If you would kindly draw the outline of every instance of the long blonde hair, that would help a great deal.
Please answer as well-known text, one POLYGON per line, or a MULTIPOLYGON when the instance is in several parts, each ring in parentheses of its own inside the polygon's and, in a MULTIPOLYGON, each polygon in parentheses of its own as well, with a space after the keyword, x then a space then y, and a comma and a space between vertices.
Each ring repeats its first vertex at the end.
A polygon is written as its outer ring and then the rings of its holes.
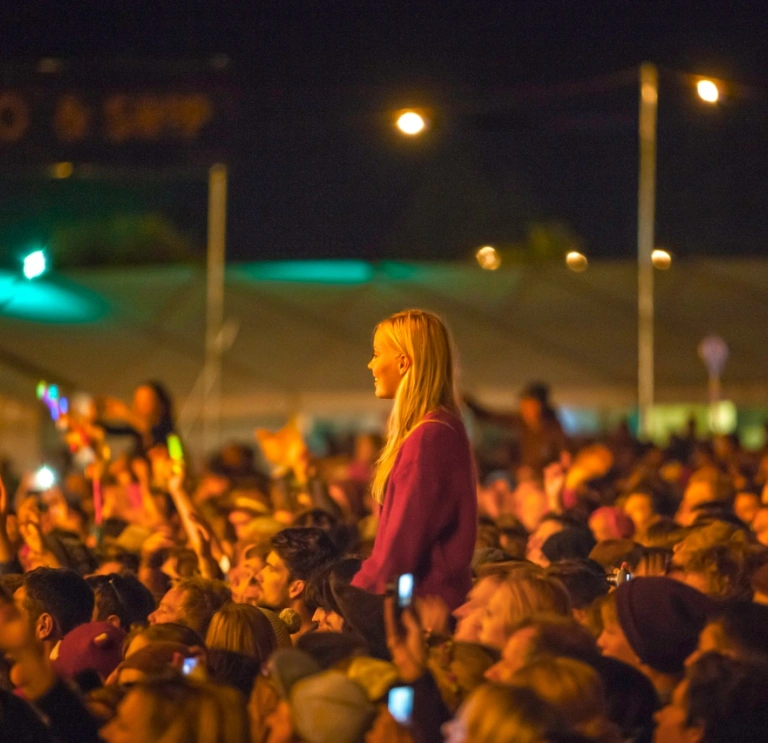
POLYGON ((371 490, 373 496, 379 503, 383 503, 387 482, 402 443, 423 420, 427 414, 441 407, 458 414, 458 405, 455 384, 455 355, 450 332, 440 317, 429 311, 412 309, 397 313, 379 323, 376 330, 382 330, 396 349, 410 360, 410 365, 401 380, 395 395, 393 408, 389 418, 387 440, 379 458, 371 490))

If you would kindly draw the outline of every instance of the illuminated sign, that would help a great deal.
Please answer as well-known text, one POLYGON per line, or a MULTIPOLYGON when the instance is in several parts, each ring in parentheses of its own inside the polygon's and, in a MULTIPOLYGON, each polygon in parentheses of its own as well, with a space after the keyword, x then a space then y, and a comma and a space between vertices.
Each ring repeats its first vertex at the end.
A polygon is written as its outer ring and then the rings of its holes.
POLYGON ((71 88, 58 84, 54 87, 0 87, 0 162, 23 164, 67 161, 139 164, 144 160, 151 164, 183 164, 224 158, 234 147, 237 95, 225 88, 194 89, 186 86, 156 88, 129 86, 125 89, 95 90, 83 86, 71 88))

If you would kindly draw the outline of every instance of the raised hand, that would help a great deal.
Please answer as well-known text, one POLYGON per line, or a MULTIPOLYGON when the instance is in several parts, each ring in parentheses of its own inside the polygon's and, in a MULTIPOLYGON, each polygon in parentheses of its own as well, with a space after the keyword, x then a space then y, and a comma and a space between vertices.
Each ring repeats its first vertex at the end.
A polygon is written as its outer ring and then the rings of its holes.
POLYGON ((404 609, 400 617, 402 626, 403 634, 398 626, 395 610, 395 598, 387 595, 384 602, 384 616, 388 649, 402 681, 407 684, 412 683, 423 675, 426 668, 427 652, 422 629, 411 609, 404 609))

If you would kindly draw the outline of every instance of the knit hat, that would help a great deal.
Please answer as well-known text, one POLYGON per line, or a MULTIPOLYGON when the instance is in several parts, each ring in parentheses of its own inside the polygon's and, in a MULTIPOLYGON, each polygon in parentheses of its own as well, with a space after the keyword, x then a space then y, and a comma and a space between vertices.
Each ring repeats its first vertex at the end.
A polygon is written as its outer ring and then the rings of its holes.
POLYGON ((270 674, 277 689, 283 697, 288 697, 294 684, 305 677, 318 673, 322 670, 320 666, 308 653, 292 648, 278 649, 271 657, 268 663, 270 674))
POLYGON ((282 617, 284 612, 279 615, 272 611, 261 607, 258 607, 267 618, 271 624, 277 640, 277 644, 279 648, 292 648, 292 643, 289 627, 282 617))
POLYGON ((54 666, 57 673, 69 678, 88 670, 96 671, 102 679, 106 679, 119 664, 122 658, 121 652, 125 631, 107 622, 91 622, 79 626, 68 633, 62 640, 54 666))
POLYGON ((615 596, 618 619, 622 629, 631 647, 643 663, 662 673, 675 674, 683 670, 684 661, 697 647, 699 635, 713 606, 712 601, 704 594, 678 581, 665 577, 640 577, 623 584, 616 589, 615 596))
POLYGON ((376 708, 369 701, 363 688, 355 682, 349 679, 341 671, 329 670, 297 681, 291 690, 289 701, 295 729, 301 739, 307 743, 361 743, 376 714, 376 708))

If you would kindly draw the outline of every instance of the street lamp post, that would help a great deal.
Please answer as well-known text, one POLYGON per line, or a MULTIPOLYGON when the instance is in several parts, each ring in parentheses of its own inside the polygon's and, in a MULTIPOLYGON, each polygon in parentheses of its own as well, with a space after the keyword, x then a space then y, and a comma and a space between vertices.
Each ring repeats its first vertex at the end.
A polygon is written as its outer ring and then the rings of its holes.
POLYGON ((654 245, 657 117, 658 97, 658 71, 655 65, 645 62, 640 69, 639 157, 638 220, 638 401, 640 434, 649 437, 652 431, 652 411, 654 400, 654 280, 652 256, 654 245))

